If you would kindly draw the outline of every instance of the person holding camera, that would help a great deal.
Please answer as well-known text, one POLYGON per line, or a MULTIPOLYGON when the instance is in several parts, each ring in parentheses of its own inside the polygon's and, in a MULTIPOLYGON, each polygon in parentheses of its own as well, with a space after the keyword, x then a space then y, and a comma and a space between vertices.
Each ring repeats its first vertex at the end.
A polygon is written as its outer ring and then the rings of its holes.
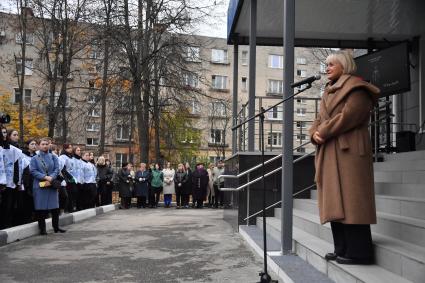
POLYGON ((49 152, 49 138, 41 138, 39 145, 39 153, 31 158, 30 167, 31 173, 34 178, 33 187, 34 206, 41 235, 47 235, 45 219, 48 217, 49 210, 52 216, 52 225, 55 233, 63 233, 67 231, 59 228, 59 196, 58 191, 61 185, 61 182, 57 180, 59 173, 59 166, 58 159, 56 156, 49 152))

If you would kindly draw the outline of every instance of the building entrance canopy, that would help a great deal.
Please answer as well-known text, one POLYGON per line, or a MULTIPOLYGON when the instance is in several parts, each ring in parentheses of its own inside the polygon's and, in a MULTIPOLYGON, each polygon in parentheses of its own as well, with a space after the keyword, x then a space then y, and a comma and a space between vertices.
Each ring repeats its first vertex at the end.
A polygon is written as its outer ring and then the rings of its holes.
MULTIPOLYGON (((370 47, 375 48, 388 47, 388 41, 393 42, 408 40, 425 33, 425 1, 420 0, 295 0, 295 46, 316 47, 365 48, 370 47)), ((257 45, 283 45, 283 33, 284 25, 283 12, 284 0, 260 0, 257 5, 257 45)), ((234 44, 245 45, 249 44, 250 0, 230 0, 228 12, 228 44, 234 44)))

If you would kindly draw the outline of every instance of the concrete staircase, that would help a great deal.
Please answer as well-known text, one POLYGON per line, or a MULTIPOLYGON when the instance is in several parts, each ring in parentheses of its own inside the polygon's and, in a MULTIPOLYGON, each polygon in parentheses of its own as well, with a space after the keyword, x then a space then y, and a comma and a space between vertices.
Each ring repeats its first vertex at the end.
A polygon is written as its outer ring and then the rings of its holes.
MULTIPOLYGON (((333 243, 330 224, 320 225, 316 196, 315 192, 312 193, 312 199, 294 199, 293 219, 294 231, 294 249, 297 254, 336 282, 375 282, 393 283, 406 282, 425 283, 425 151, 386 155, 384 162, 374 164, 375 178, 376 205, 378 213, 378 225, 372 225, 373 237, 375 248, 376 264, 369 266, 360 266, 340 265, 334 262, 327 262, 324 258, 325 253, 333 251, 333 243)), ((280 208, 275 208, 275 217, 267 217, 268 236, 280 241, 281 222, 280 217, 281 213, 280 208)), ((262 218, 257 218, 257 226, 262 230, 262 218)))

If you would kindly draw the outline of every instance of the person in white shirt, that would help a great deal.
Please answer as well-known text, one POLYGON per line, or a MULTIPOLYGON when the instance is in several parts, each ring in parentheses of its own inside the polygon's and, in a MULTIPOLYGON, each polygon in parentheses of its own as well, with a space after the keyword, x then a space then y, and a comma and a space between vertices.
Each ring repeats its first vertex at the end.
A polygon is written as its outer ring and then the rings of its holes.
POLYGON ((76 185, 75 193, 74 197, 76 198, 76 209, 77 211, 82 209, 83 202, 82 193, 84 181, 83 170, 83 165, 84 163, 81 158, 81 150, 78 146, 74 148, 73 153, 73 158, 72 158, 74 165, 73 163, 74 172, 73 176, 75 177, 76 185))
POLYGON ((88 151, 83 154, 83 169, 84 183, 82 192, 83 196, 82 195, 83 201, 83 209, 91 208, 95 207, 97 192, 97 184, 96 180, 97 176, 97 170, 94 164, 90 162, 90 155, 88 151))
POLYGON ((73 159, 73 148, 71 144, 63 144, 63 149, 59 158, 59 166, 65 183, 63 184, 66 188, 68 199, 65 210, 68 212, 74 212, 77 206, 78 191, 77 189, 76 172, 75 163, 73 159))

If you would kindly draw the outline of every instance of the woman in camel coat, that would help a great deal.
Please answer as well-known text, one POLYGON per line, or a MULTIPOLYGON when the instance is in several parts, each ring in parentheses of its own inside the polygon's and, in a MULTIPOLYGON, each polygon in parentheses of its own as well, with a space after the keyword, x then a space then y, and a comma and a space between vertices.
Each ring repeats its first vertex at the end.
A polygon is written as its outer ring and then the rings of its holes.
POLYGON ((373 251, 370 224, 376 224, 376 211, 375 207, 372 150, 368 127, 371 111, 379 96, 379 89, 355 76, 351 75, 356 69, 354 61, 350 53, 342 51, 331 55, 326 59, 327 67, 326 71, 329 81, 326 86, 324 94, 321 101, 320 112, 309 131, 312 141, 317 147, 315 164, 316 168, 315 180, 317 185, 320 219, 322 224, 330 221, 333 235, 335 251, 326 255, 326 259, 335 260, 342 264, 369 264, 373 262, 373 251))

